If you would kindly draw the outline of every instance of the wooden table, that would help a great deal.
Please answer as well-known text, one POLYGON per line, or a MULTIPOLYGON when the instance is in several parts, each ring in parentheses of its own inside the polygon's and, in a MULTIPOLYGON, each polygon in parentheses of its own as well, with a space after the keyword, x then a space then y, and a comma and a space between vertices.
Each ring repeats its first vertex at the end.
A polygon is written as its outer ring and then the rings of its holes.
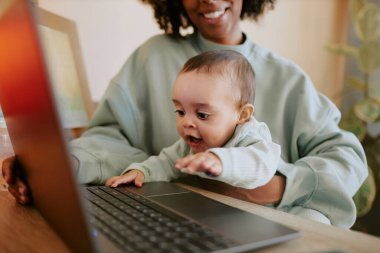
MULTIPOLYGON (((324 252, 335 250, 349 253, 380 252, 380 238, 355 231, 347 230, 319 223, 301 218, 293 215, 268 208, 196 188, 185 186, 187 188, 224 203, 253 213, 301 231, 303 235, 299 238, 283 243, 255 251, 259 253, 275 253, 279 252, 306 253, 311 253, 324 252)), ((50 227, 35 208, 22 206, 16 203, 12 197, 4 188, 0 193, 0 252, 5 253, 20 253, 24 252, 35 253, 65 253, 69 252, 66 246, 50 227)))
MULTIPOLYGON (((0 156, 0 191, 7 191, 7 186, 2 176, 2 163, 5 158, 0 156)), ((0 251, 1 253, 1 248, 0 251)))
MULTIPOLYGON (((40 214, 34 207, 28 206, 22 206, 16 203, 14 199, 6 189, 4 180, 2 177, 2 173, 0 173, 0 253, 21 253, 25 252, 36 253, 50 253, 54 252, 59 253, 68 253, 70 252, 66 246, 50 227, 40 214)), ((3 158, 0 156, 0 169, 1 167, 3 158)))

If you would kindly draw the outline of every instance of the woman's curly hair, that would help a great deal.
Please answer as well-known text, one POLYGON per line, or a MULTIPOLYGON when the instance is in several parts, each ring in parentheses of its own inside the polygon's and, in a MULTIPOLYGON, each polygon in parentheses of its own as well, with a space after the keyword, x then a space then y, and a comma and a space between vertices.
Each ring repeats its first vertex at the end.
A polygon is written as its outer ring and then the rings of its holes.
MULTIPOLYGON (((176 37, 183 37, 180 32, 181 28, 185 29, 189 27, 196 29, 187 15, 182 4, 182 0, 140 0, 144 3, 150 4, 154 11, 154 15, 159 27, 165 31, 165 33, 176 37)), ((243 0, 243 5, 241 15, 241 19, 248 18, 252 19, 257 21, 260 16, 268 9, 273 9, 274 5, 277 0, 243 0)))

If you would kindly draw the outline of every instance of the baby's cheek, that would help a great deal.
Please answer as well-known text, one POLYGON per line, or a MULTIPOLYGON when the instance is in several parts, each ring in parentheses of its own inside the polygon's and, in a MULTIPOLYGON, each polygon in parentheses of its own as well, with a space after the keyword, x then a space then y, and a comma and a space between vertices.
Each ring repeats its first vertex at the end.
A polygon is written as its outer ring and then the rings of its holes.
POLYGON ((224 144, 223 139, 224 139, 219 133, 218 135, 218 131, 216 131, 211 134, 210 135, 207 141, 207 143, 210 149, 211 148, 220 147, 224 144))
POLYGON ((221 127, 217 129, 210 134, 210 145, 212 145, 214 147, 221 147, 225 145, 232 136, 233 134, 233 130, 231 131, 225 128, 221 128, 221 127))

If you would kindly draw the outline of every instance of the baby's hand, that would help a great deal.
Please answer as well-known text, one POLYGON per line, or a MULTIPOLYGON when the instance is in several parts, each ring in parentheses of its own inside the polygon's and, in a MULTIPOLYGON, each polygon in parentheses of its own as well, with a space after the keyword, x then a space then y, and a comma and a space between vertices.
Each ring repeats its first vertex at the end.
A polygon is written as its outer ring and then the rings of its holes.
POLYGON ((121 184, 127 184, 131 182, 134 182, 135 186, 140 187, 143 185, 144 179, 144 175, 141 171, 133 169, 127 172, 127 173, 120 176, 117 176, 109 178, 106 182, 106 186, 115 187, 116 187, 121 184))
POLYGON ((222 171, 222 164, 218 156, 211 152, 201 152, 196 154, 187 156, 176 161, 175 168, 185 173, 189 174, 193 174, 197 172, 203 172, 208 175, 215 176, 219 176, 222 171))

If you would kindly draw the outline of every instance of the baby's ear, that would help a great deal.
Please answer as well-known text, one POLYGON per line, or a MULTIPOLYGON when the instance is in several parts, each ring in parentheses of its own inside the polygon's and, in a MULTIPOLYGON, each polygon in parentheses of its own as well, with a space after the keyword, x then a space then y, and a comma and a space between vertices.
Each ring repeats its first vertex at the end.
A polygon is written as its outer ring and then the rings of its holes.
POLYGON ((240 112, 239 118, 237 124, 242 124, 248 121, 250 121, 249 120, 254 112, 254 106, 251 104, 246 104, 241 107, 240 112))

